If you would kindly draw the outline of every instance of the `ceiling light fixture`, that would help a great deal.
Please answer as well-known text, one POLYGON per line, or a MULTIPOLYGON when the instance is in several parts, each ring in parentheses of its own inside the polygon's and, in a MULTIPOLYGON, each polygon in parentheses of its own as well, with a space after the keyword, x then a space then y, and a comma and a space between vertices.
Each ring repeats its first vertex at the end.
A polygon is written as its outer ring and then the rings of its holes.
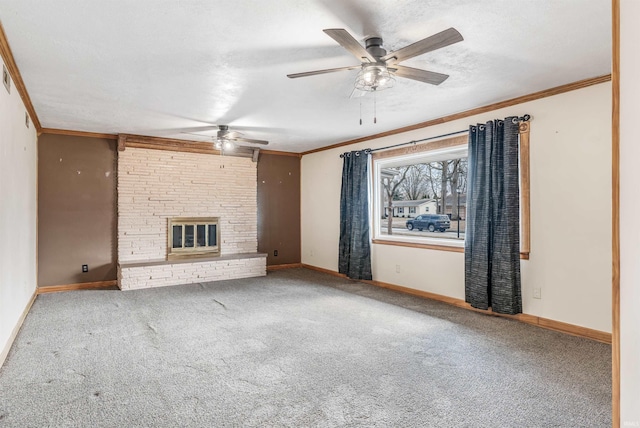
POLYGON ((394 86, 395 80, 394 76, 389 71, 385 65, 375 64, 367 64, 362 66, 361 70, 356 77, 355 88, 361 91, 366 91, 371 92, 378 91, 390 88, 394 86))
POLYGON ((232 151, 236 146, 233 141, 231 141, 227 139, 218 139, 214 140, 214 148, 218 150, 228 151, 232 151))

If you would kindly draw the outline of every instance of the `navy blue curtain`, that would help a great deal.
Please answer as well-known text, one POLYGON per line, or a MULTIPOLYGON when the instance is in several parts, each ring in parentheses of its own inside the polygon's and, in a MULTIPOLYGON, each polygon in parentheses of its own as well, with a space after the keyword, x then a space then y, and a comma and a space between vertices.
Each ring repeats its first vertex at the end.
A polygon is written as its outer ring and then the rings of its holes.
POLYGON ((342 183, 340 205, 339 271, 350 278, 372 280, 371 265, 371 253, 369 229, 368 170, 368 150, 347 152, 343 156, 342 183))
POLYGON ((484 309, 492 308, 494 312, 509 314, 522 313, 520 266, 520 225, 518 151, 519 121, 518 117, 509 117, 504 120, 496 120, 470 127, 469 133, 467 202, 467 215, 465 245, 465 300, 475 308, 484 309))

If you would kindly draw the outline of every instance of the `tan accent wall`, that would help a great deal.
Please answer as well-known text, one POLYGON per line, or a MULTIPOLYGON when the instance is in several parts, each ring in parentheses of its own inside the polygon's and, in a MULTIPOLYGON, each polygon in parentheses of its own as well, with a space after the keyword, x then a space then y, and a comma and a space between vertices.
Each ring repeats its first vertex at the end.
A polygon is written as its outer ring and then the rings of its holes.
POLYGON ((285 156, 260 153, 258 165, 258 251, 267 253, 267 266, 301 263, 300 202, 300 158, 292 156, 285 156), (277 249, 278 256, 273 255, 277 249))
POLYGON ((57 285, 115 280, 117 275, 116 264, 117 257, 116 236, 116 141, 107 139, 44 134, 38 138, 38 287, 57 285), (82 264, 87 264, 89 269, 87 273, 82 272, 82 264))

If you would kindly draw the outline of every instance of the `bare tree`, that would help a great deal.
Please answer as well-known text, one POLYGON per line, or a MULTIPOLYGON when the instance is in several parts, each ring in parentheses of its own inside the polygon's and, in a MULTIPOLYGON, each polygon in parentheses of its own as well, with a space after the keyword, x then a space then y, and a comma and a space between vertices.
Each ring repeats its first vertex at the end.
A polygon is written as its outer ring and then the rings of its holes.
POLYGON ((444 196, 442 190, 442 185, 443 181, 442 176, 444 176, 442 166, 440 162, 433 162, 426 165, 427 173, 427 184, 432 194, 435 201, 438 212, 440 212, 441 206, 444 206, 444 196))
POLYGON ((460 176, 460 165, 461 159, 455 159, 451 161, 452 169, 450 176, 450 189, 452 197, 452 204, 451 219, 459 219, 458 205, 459 207, 459 196, 460 196, 458 187, 460 176))
POLYGON ((434 162, 427 165, 428 172, 427 184, 434 196, 438 209, 438 214, 446 214, 447 196, 451 194, 452 210, 452 218, 457 219, 458 214, 457 210, 458 202, 458 190, 463 194, 466 190, 467 158, 454 159, 434 162))
POLYGON ((452 169, 450 175, 450 189, 452 197, 452 219, 458 219, 460 215, 458 211, 460 195, 466 192, 467 158, 462 158, 460 159, 455 159, 451 161, 452 169))
POLYGON ((461 158, 458 167, 459 171, 458 178, 458 185, 457 189, 463 194, 466 194, 467 188, 468 163, 468 158, 461 158))
POLYGON ((406 178, 409 168, 404 166, 403 171, 400 169, 393 169, 398 171, 398 174, 394 175, 392 178, 386 177, 382 180, 382 184, 386 194, 387 200, 388 215, 387 230, 387 235, 392 235, 393 213, 393 205, 394 195, 396 195, 399 188, 406 178))
POLYGON ((437 163, 442 172, 441 177, 441 195, 442 203, 440 207, 439 214, 445 214, 446 210, 446 202, 447 188, 447 184, 450 178, 449 166, 452 161, 447 160, 438 162, 437 163))
POLYGON ((417 200, 425 197, 427 189, 427 169, 425 164, 417 164, 403 167, 407 169, 407 174, 405 180, 400 184, 400 188, 405 200, 417 200))

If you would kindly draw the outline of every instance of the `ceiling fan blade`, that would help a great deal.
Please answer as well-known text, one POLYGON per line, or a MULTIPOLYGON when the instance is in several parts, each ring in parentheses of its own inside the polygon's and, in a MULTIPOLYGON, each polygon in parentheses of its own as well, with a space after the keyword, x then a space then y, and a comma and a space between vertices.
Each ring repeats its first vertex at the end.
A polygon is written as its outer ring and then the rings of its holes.
POLYGON ((268 141, 262 140, 251 139, 243 138, 229 138, 230 141, 242 143, 255 144, 268 145, 269 143, 268 141))
POLYGON ((359 98, 365 96, 367 92, 366 91, 362 91, 354 87, 351 92, 350 96, 349 97, 350 99, 355 98, 359 98))
POLYGON ((167 131, 173 131, 183 133, 197 133, 201 132, 214 131, 220 129, 215 125, 201 125, 203 126, 189 127, 171 129, 167 129, 167 131))
POLYGON ((195 133, 182 131, 179 133, 184 134, 199 136, 200 137, 209 139, 209 140, 215 136, 201 134, 197 133, 195 133))
POLYGON ((463 40, 462 36, 455 28, 450 28, 448 29, 395 51, 387 54, 382 59, 390 64, 394 64, 434 50, 439 49, 463 40))
POLYGON ((288 74, 287 77, 291 78, 295 78, 304 77, 323 74, 342 71, 358 69, 362 66, 358 65, 356 66, 342 67, 338 68, 319 70, 307 72, 288 74))
POLYGON ((376 62, 376 60, 350 33, 343 29, 325 29, 323 31, 351 53, 361 62, 376 62))
POLYGON ((445 81, 449 76, 449 75, 404 66, 394 65, 393 67, 389 67, 390 71, 395 70, 393 73, 396 76, 415 80, 435 85, 438 85, 445 81))
POLYGON ((219 138, 222 138, 231 139, 240 137, 241 135, 239 132, 235 131, 228 131, 228 130, 221 133, 219 133, 219 138))

